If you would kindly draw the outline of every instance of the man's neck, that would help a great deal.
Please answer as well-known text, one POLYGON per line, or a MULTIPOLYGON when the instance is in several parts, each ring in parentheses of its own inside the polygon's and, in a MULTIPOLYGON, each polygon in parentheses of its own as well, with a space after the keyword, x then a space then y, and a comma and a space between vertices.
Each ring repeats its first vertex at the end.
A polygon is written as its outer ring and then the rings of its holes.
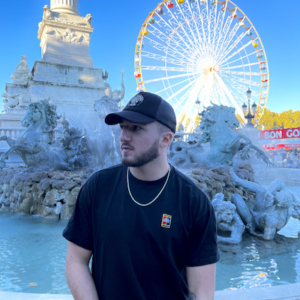
POLYGON ((136 178, 140 180, 147 181, 153 181, 158 180, 166 175, 169 169, 169 165, 167 161, 168 160, 161 161, 157 161, 155 160, 141 167, 135 168, 137 167, 130 167, 130 171, 132 175, 136 178))

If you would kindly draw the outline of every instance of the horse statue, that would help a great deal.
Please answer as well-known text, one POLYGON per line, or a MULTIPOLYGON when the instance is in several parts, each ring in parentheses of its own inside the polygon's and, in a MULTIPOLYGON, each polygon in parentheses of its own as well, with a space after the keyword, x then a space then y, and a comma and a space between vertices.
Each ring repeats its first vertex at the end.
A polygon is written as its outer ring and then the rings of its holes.
POLYGON ((252 141, 247 137, 245 135, 236 133, 235 131, 239 126, 239 122, 235 114, 235 108, 224 106, 219 106, 214 104, 203 111, 200 127, 202 134, 197 143, 192 145, 178 141, 178 146, 175 142, 171 149, 172 156, 171 161, 176 164, 187 163, 214 165, 230 166, 233 164, 232 159, 241 150, 241 158, 244 159, 250 158, 248 154, 250 149, 254 149, 259 157, 263 159, 266 164, 272 164, 271 159, 266 155, 262 149, 252 144, 252 141), (201 144, 210 143, 210 149, 208 152, 204 152, 201 144))
POLYGON ((0 141, 6 141, 10 147, 10 149, 0 157, 0 170, 6 166, 5 162, 11 153, 15 152, 21 157, 23 161, 28 167, 39 168, 50 168, 70 171, 73 169, 69 165, 63 158, 62 154, 54 151, 49 148, 54 142, 54 130, 57 125, 57 120, 61 118, 56 114, 56 106, 49 103, 49 99, 36 102, 30 103, 28 107, 27 112, 21 122, 22 126, 27 128, 24 132, 19 135, 15 140, 7 137, 8 136, 1 136, 0 141))
POLYGON ((107 125, 104 120, 107 114, 112 111, 112 106, 114 106, 114 100, 108 96, 104 96, 100 99, 94 103, 94 108, 97 114, 98 119, 98 123, 96 128, 93 133, 88 135, 86 141, 86 147, 90 153, 94 156, 94 162, 97 167, 104 168, 109 167, 115 164, 120 163, 120 156, 117 151, 116 144, 115 136, 113 132, 112 127, 107 125))

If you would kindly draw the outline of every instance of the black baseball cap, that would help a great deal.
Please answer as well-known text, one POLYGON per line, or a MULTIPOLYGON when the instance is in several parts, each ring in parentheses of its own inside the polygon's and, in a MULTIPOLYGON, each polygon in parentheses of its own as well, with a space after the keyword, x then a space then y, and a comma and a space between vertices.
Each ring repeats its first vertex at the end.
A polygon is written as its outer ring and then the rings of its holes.
POLYGON ((169 103, 159 96, 155 94, 147 92, 140 92, 131 99, 123 110, 123 111, 107 115, 104 122, 108 125, 115 125, 121 123, 122 119, 124 119, 134 123, 143 124, 148 124, 157 121, 162 124, 169 128, 172 132, 176 133, 176 117, 175 112, 173 108, 169 103))

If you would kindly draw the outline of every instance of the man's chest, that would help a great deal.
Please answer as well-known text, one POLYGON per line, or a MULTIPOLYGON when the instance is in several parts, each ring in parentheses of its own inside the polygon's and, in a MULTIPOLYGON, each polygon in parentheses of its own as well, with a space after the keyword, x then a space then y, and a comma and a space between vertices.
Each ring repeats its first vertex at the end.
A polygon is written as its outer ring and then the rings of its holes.
POLYGON ((93 230, 95 239, 97 240, 96 244, 101 248, 117 248, 135 252, 135 248, 141 251, 147 251, 151 248, 154 251, 158 251, 162 254, 171 251, 173 255, 183 255, 189 236, 191 230, 192 224, 187 215, 182 210, 179 199, 167 191, 152 204, 144 207, 134 202, 126 190, 120 194, 109 196, 95 210, 93 215, 94 221, 94 226, 93 230))

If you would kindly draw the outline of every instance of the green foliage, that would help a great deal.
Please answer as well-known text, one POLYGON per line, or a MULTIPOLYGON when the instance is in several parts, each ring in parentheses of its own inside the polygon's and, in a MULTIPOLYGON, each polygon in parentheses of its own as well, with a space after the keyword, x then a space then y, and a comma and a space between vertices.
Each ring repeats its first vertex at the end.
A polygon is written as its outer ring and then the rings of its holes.
POLYGON ((298 110, 294 111, 290 109, 279 113, 272 112, 270 109, 266 109, 263 116, 260 121, 258 128, 258 129, 262 130, 262 125, 264 125, 266 131, 267 130, 274 129, 287 128, 291 128, 300 127, 300 111, 298 110))

